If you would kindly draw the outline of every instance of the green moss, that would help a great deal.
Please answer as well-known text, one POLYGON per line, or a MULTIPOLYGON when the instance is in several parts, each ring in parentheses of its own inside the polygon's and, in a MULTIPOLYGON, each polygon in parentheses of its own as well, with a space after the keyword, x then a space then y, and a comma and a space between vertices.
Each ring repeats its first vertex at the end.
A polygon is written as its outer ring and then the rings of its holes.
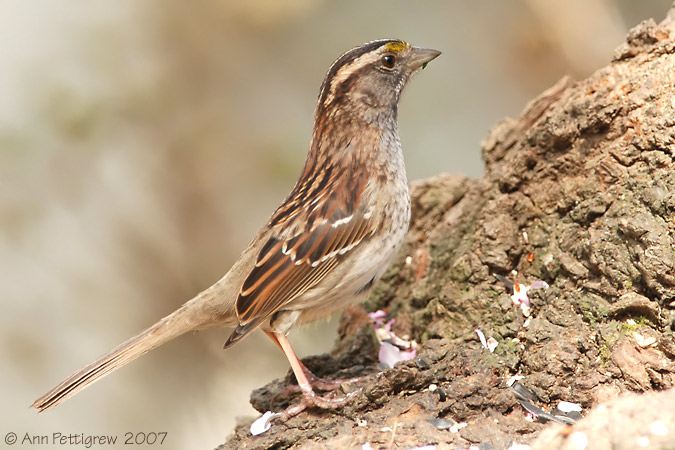
POLYGON ((609 315, 609 308, 605 301, 599 297, 589 296, 582 296, 573 300, 580 312, 585 322, 586 322, 594 328, 599 324, 606 322, 609 315))
POLYGON ((620 333, 625 336, 631 336, 635 331, 644 326, 649 326, 650 322, 646 316, 640 316, 632 319, 634 323, 627 323, 626 321, 622 322, 619 328, 620 333))
POLYGON ((619 338, 620 334, 616 330, 612 331, 610 324, 605 324, 605 332, 598 335, 599 339, 598 355, 600 362, 600 368, 604 369, 611 360, 611 350, 612 346, 616 343, 619 338))
POLYGON ((497 298, 503 293, 501 292, 491 288, 488 288, 486 291, 487 294, 494 298, 497 298))
POLYGON ((431 338, 430 333, 426 329, 422 334, 420 339, 420 343, 424 343, 425 342, 431 338))
POLYGON ((499 346, 497 347, 499 350, 500 346, 502 351, 506 354, 507 353, 511 353, 518 352, 520 349, 519 344, 520 346, 520 343, 515 341, 512 339, 506 339, 502 341, 501 341, 499 346))
POLYGON ((591 325, 592 328, 596 326, 597 324, 597 318, 589 311, 583 311, 583 320, 591 325))
POLYGON ((635 323, 617 322, 614 320, 601 326, 605 330, 599 334, 600 340, 598 350, 598 354, 601 365, 601 369, 604 369, 611 360, 612 349, 619 340, 631 335, 639 328, 647 325, 649 321, 646 317, 640 317, 633 319, 635 323))
POLYGON ((610 341, 603 341, 598 350, 601 365, 601 369, 604 369, 609 362, 611 357, 610 341))

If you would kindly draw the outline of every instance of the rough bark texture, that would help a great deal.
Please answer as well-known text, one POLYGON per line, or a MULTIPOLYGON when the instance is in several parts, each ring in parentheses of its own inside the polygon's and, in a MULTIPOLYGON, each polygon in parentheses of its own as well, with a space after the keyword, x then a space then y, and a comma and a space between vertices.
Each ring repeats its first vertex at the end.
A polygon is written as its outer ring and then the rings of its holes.
MULTIPOLYGON (((675 168, 675 12, 659 25, 649 20, 634 28, 609 65, 580 83, 564 79, 530 103, 518 119, 507 119, 494 128, 482 145, 487 174, 477 181, 457 176, 441 176, 413 185, 414 219, 402 252, 366 304, 366 310, 384 309, 395 320, 394 331, 423 343, 416 359, 379 372, 376 367, 378 344, 363 308, 347 311, 333 354, 305 359, 305 363, 319 375, 338 377, 371 374, 352 404, 336 412, 309 410, 285 423, 275 423, 265 435, 250 437, 247 424, 238 427, 221 449, 352 448, 406 448, 434 444, 439 448, 504 449, 515 443, 529 443, 535 448, 577 448, 575 439, 587 439, 589 448, 634 448, 647 438, 651 448, 674 448, 673 390, 617 399, 592 412, 594 406, 626 392, 666 391, 675 383, 675 168), (506 382, 513 375, 523 376, 520 382, 535 394, 538 407, 549 410, 562 400, 579 403, 588 417, 572 427, 530 421, 506 382), (543 279, 551 288, 529 291, 533 306, 528 321, 495 274, 525 285, 543 279), (441 430, 426 419, 445 418, 468 424, 459 430, 441 430), (482 347, 474 332, 476 328, 500 342, 493 354, 482 347), (657 407, 651 414, 636 413, 657 407)), ((260 411, 282 407, 289 399, 274 398, 291 376, 254 392, 251 403, 260 411)))

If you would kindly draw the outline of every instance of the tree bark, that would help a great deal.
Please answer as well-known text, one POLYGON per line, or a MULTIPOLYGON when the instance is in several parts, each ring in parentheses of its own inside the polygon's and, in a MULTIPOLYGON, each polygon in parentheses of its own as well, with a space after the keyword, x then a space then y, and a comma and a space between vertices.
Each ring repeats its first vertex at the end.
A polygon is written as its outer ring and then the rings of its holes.
MULTIPOLYGON (((413 222, 400 255, 364 306, 368 311, 385 310, 396 334, 422 343, 416 358, 380 372, 376 368, 379 344, 364 308, 353 308, 345 313, 333 354, 305 359, 305 364, 319 375, 339 377, 369 374, 354 402, 336 412, 308 410, 285 423, 275 423, 264 435, 250 436, 248 423, 237 428, 221 449, 351 448, 405 448, 435 444, 437 449, 462 447, 507 448, 513 443, 531 443, 534 448, 569 448, 577 430, 592 443, 602 438, 633 449, 637 438, 647 436, 655 449, 675 442, 675 414, 665 413, 645 419, 630 416, 634 427, 593 426, 590 417, 566 430, 543 424, 560 400, 582 405, 582 416, 596 405, 626 392, 666 391, 675 383, 675 170, 675 11, 659 25, 647 20, 633 29, 608 66, 579 83, 564 78, 529 104, 518 119, 506 119, 495 127, 482 144, 487 173, 478 181, 459 176, 442 176, 413 184, 413 222), (531 422, 507 381, 515 375, 532 395, 528 401, 544 412, 531 422), (512 283, 523 288, 540 279, 551 287, 528 291, 531 302, 529 317, 512 301, 512 283), (482 346, 475 328, 499 342, 493 353, 482 346), (667 435, 649 424, 658 419, 664 423, 667 435), (539 442, 533 443, 544 428, 549 429, 539 442)), ((253 393, 252 404, 260 411, 283 407, 287 399, 274 398, 291 375, 253 393)), ((623 399, 618 412, 661 403, 672 391, 623 399)))

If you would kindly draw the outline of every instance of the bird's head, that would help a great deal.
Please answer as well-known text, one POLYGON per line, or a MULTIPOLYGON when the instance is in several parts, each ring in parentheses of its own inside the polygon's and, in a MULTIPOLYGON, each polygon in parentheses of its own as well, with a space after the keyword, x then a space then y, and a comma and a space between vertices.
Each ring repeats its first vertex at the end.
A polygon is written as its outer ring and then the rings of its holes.
POLYGON ((441 54, 440 51, 412 46, 400 40, 387 39, 370 42, 350 50, 338 58, 329 69, 321 88, 317 110, 317 118, 348 113, 362 116, 371 122, 382 114, 395 113, 401 92, 411 75, 441 54))

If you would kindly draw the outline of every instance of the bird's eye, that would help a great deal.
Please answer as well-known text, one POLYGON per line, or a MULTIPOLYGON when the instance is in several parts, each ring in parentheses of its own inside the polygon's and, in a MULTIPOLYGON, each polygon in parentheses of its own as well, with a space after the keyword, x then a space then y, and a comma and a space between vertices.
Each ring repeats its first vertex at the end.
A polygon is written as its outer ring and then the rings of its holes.
POLYGON ((394 55, 386 55, 382 57, 382 62, 383 66, 390 69, 394 68, 396 61, 396 59, 394 55))

